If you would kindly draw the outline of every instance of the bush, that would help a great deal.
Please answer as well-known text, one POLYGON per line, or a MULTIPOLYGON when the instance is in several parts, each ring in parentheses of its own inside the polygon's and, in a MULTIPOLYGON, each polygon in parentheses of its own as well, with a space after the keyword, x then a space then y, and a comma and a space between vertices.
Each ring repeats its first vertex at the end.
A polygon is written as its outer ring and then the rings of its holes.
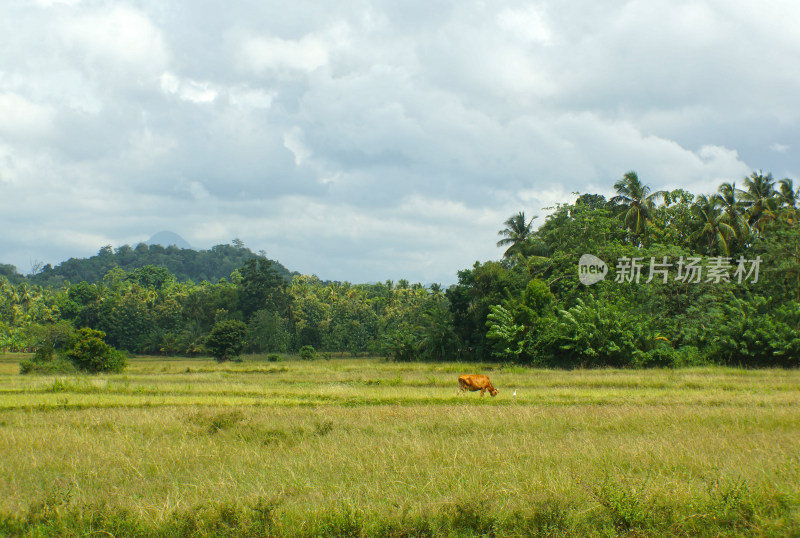
POLYGON ((306 360, 313 360, 316 356, 316 352, 313 346, 309 345, 304 345, 306 346, 301 347, 299 351, 299 355, 301 359, 306 360))
POLYGON ((712 361, 722 364, 755 367, 775 366, 794 368, 800 366, 800 335, 796 329, 800 324, 800 305, 790 304, 774 307, 769 299, 759 296, 751 296, 748 300, 736 299, 723 305, 726 315, 724 322, 712 329, 712 337, 708 352, 712 361))
POLYGON ((104 342, 105 334, 106 333, 88 328, 81 328, 76 333, 66 354, 67 358, 71 361, 78 370, 91 373, 106 372, 120 372, 126 367, 126 354, 113 348, 104 342))
POLYGON ((681 364, 681 353, 670 346, 666 344, 656 346, 649 350, 645 351, 636 350, 633 355, 632 366, 638 368, 672 368, 681 364))
POLYGON ((71 323, 63 322, 34 327, 33 332, 37 347, 33 359, 20 361, 20 374, 68 374, 77 372, 75 365, 68 360, 64 355, 75 336, 71 323))
POLYGON ((282 359, 280 355, 276 354, 270 354, 267 356, 267 360, 270 362, 280 362, 282 359))
POLYGON ((615 304, 588 296, 583 299, 576 299, 576 305, 566 310, 560 311, 556 322, 546 328, 540 337, 543 341, 540 345, 546 351, 541 365, 561 367, 621 367, 646 366, 647 364, 636 364, 637 351, 641 362, 662 362, 662 357, 643 355, 652 348, 653 332, 648 324, 649 320, 638 315, 625 303, 615 304))
POLYGON ((57 358, 47 361, 37 361, 35 357, 30 360, 24 360, 20 362, 20 374, 43 374, 47 375, 58 374, 72 374, 77 372, 75 365, 71 362, 62 358, 57 358))
POLYGON ((205 345, 207 349, 218 362, 236 359, 244 348, 246 342, 245 339, 247 327, 243 322, 234 320, 218 321, 206 340, 205 345))
POLYGON ((685 345, 687 346, 682 346, 676 351, 677 355, 675 363, 675 367, 691 367, 700 366, 708 363, 706 358, 696 346, 685 345))

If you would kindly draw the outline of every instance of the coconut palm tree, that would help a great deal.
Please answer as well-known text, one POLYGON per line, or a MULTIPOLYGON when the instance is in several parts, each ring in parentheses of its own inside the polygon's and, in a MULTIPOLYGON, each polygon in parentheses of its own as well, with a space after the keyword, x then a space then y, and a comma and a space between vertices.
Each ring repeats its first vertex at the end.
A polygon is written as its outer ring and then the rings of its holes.
POLYGON ((714 195, 723 213, 721 220, 733 229, 735 238, 741 245, 745 244, 749 238, 750 232, 745 204, 738 195, 739 191, 736 188, 735 183, 723 183, 718 190, 718 194, 714 195))
POLYGON ((509 259, 513 254, 521 251, 533 232, 532 225, 535 216, 527 221, 524 212, 520 211, 519 213, 511 217, 504 222, 505 228, 497 233, 505 238, 497 242, 497 247, 509 246, 502 256, 509 259))
POLYGON ((652 213, 655 209, 655 205, 659 198, 663 197, 666 192, 662 191, 651 192, 650 186, 645 185, 640 181, 636 172, 630 171, 614 184, 617 195, 610 200, 617 208, 618 215, 623 221, 627 229, 631 231, 637 237, 647 238, 647 225, 651 220, 652 213))
POLYGON ((432 300, 437 301, 442 299, 446 297, 445 296, 444 290, 439 283, 433 283, 428 287, 432 300))
POLYGON ((777 194, 782 206, 796 208, 800 200, 800 187, 796 189, 794 188, 792 179, 783 179, 778 182, 779 187, 777 190, 777 194))
POLYGON ((725 222, 725 215, 720 206, 720 198, 715 196, 698 195, 690 210, 698 223, 698 228, 690 235, 690 239, 700 245, 706 245, 709 254, 719 253, 730 256, 729 242, 735 235, 735 231, 732 226, 725 222))
POLYGON ((751 227, 761 231, 766 221, 774 219, 776 210, 780 202, 774 187, 775 182, 771 174, 764 175, 760 170, 759 172, 753 172, 750 177, 745 178, 744 182, 746 189, 741 191, 748 213, 748 221, 751 227))

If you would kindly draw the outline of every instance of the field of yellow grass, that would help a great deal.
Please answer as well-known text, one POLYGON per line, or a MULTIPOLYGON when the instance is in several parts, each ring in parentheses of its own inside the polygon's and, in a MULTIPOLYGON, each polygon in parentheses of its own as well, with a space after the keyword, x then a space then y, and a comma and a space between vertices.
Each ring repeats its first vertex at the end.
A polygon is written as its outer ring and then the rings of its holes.
POLYGON ((800 371, 709 368, 678 370, 544 370, 460 363, 391 363, 375 358, 269 362, 260 356, 222 365, 208 359, 133 358, 124 374, 89 376, 19 376, 18 356, 0 356, 0 535, 231 536, 391 536, 754 535, 800 536, 800 371), (456 394, 459 373, 487 373, 501 393, 495 398, 456 394))

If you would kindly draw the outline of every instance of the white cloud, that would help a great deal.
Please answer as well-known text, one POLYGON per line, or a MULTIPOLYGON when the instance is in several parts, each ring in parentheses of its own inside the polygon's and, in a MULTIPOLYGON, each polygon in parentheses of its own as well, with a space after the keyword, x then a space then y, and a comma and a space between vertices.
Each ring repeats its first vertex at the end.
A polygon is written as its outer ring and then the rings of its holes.
POLYGON ((197 104, 212 103, 222 96, 227 97, 227 103, 243 110, 258 109, 268 110, 272 105, 276 93, 240 85, 230 87, 208 81, 199 81, 188 78, 182 78, 168 71, 161 74, 159 81, 160 90, 166 95, 175 96, 182 100, 197 104))
POLYGON ((283 134, 283 143, 286 148, 291 151, 294 156, 295 162, 297 166, 301 165, 310 157, 312 153, 306 146, 302 140, 302 132, 299 128, 295 127, 283 134))
POLYGON ((197 181, 179 181, 176 190, 180 194, 184 193, 188 194, 192 199, 199 200, 205 200, 210 198, 210 194, 203 184, 197 181))
POLYGON ((199 83, 192 81, 190 81, 183 86, 180 95, 181 98, 195 103, 208 103, 212 102, 216 99, 218 92, 205 83, 199 83))
POLYGON ((269 92, 258 89, 244 88, 231 88, 228 92, 228 97, 232 105, 247 109, 267 109, 271 108, 275 96, 274 92, 269 92))
POLYGON ((176 95, 179 99, 199 104, 213 102, 219 94, 220 90, 214 87, 214 84, 207 82, 200 82, 190 79, 182 79, 170 72, 163 72, 160 77, 160 86, 162 91, 167 94, 176 95))
POLYGON ((515 38, 523 42, 532 43, 548 44, 552 38, 552 31, 546 22, 543 14, 537 6, 530 5, 523 8, 504 8, 497 16, 497 22, 502 32, 507 32, 515 38))
MULTIPOLYGON (((47 187, 47 181, 53 177, 56 167, 51 156, 46 152, 5 144, 0 139, 0 183, 13 184, 18 189, 23 189, 24 193, 30 191, 31 199, 35 199, 36 194, 47 187)), ((5 216, 9 217, 16 214, 30 204, 21 199, 15 202, 11 195, 14 191, 4 191, 0 199, 0 215, 5 211, 5 216)), ((0 228, 4 227, 0 218, 0 228)), ((8 224, 9 228, 13 228, 13 224, 8 224)))
POLYGON ((241 61, 243 65, 257 73, 267 70, 294 70, 310 72, 327 65, 329 61, 328 49, 324 40, 314 36, 306 36, 298 40, 289 40, 268 36, 259 36, 247 39, 241 46, 241 61))
POLYGON ((162 71, 169 61, 169 53, 162 33, 143 12, 125 5, 112 5, 95 11, 83 12, 66 19, 61 25, 61 36, 67 46, 78 48, 87 60, 98 65, 92 67, 124 72, 130 69, 137 71, 158 73, 162 71))
POLYGON ((58 5, 62 5, 73 6, 77 5, 84 0, 35 0, 36 4, 43 7, 50 7, 58 5))
POLYGON ((171 94, 179 94, 181 87, 181 82, 179 78, 175 75, 169 72, 163 72, 160 78, 160 83, 161 89, 164 93, 171 94))
POLYGON ((787 145, 778 143, 774 143, 769 146, 770 150, 777 153, 785 153, 791 148, 787 145))
POLYGON ((22 139, 37 139, 47 135, 53 131, 54 112, 51 107, 33 102, 19 95, 12 93, 0 93, 0 136, 7 140, 22 139))
POLYGON ((129 138, 129 148, 126 155, 127 159, 132 163, 138 166, 146 166, 151 165, 156 161, 165 157, 175 148, 177 144, 175 140, 168 136, 161 135, 153 132, 150 128, 145 127, 131 134, 129 138))

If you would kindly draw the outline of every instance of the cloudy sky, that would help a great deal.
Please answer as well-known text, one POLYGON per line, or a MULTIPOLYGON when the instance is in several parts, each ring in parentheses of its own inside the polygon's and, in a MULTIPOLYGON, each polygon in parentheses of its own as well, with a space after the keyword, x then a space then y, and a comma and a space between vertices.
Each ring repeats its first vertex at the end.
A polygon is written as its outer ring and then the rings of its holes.
POLYGON ((277 1, 142 0, 3 0, 0 4, 0 260, 28 273, 34 261, 56 264, 68 258, 92 256, 104 245, 138 244, 160 230, 175 231, 199 249, 241 238, 253 251, 263 250, 293 270, 351 282, 406 278, 412 281, 452 283, 458 270, 501 255, 495 244, 504 220, 520 209, 542 220, 553 203, 571 200, 575 191, 609 194, 613 183, 631 169, 653 188, 684 187, 696 193, 712 191, 722 181, 739 181, 757 168, 797 180, 800 175, 800 5, 796 0, 547 0, 541 1, 403 0, 277 1))

